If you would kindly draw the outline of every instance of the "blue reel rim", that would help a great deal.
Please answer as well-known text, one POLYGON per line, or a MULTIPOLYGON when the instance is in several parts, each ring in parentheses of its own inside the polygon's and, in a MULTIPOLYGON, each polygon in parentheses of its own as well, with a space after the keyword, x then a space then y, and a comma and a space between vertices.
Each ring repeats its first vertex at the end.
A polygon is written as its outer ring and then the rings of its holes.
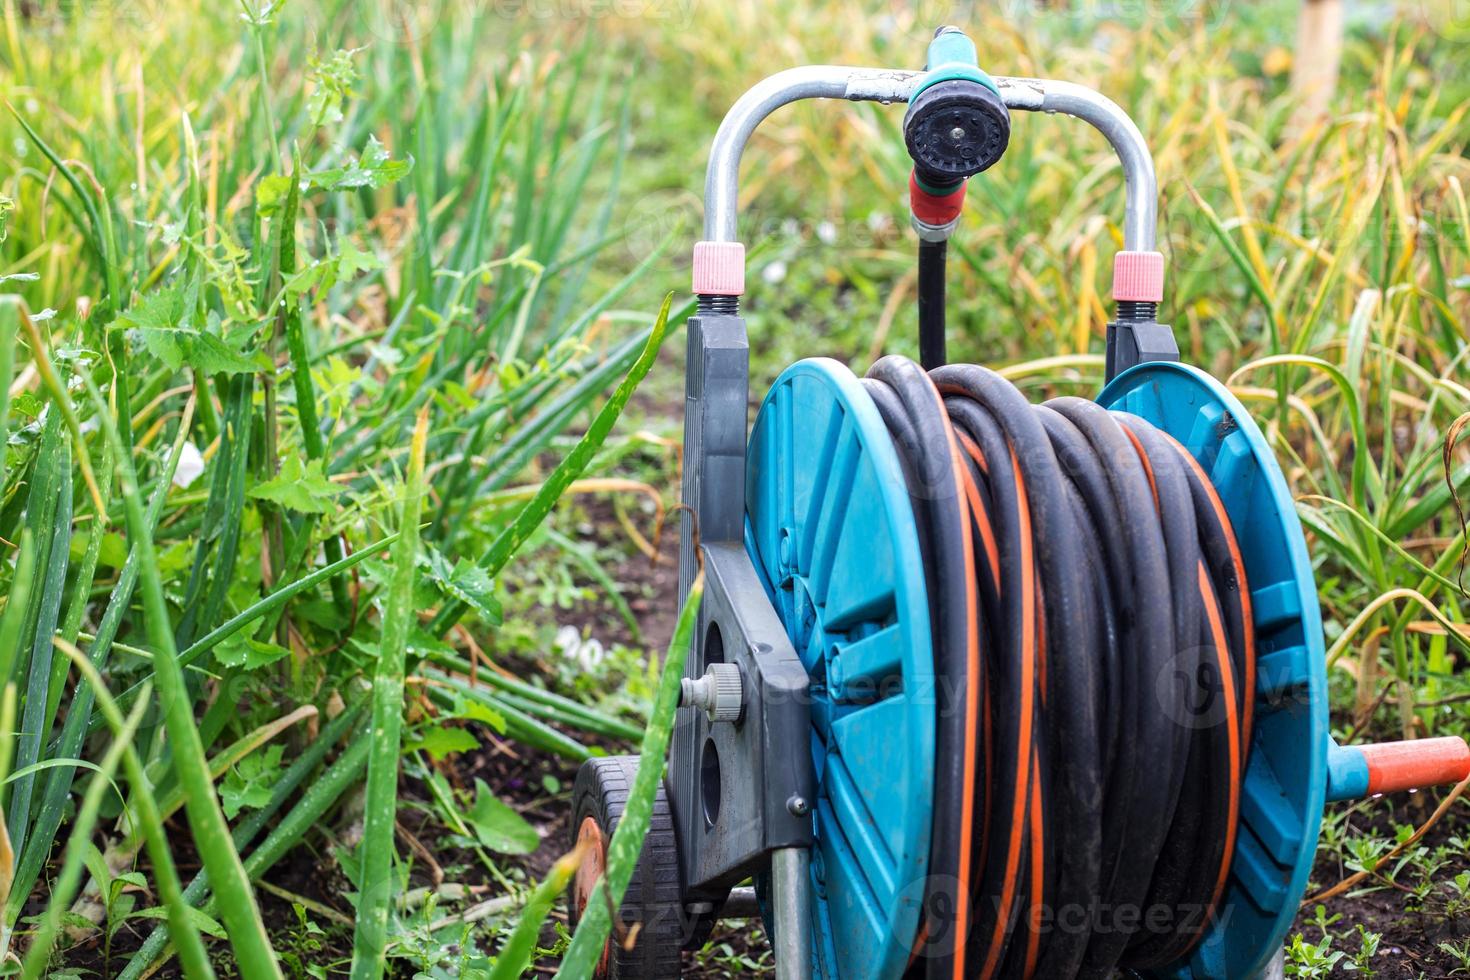
MULTIPOLYGON (((1298 634, 1299 644, 1268 652, 1292 655, 1290 668, 1306 685, 1295 700, 1273 706, 1260 703, 1262 686, 1280 681, 1263 673, 1258 679, 1258 707, 1242 811, 1242 826, 1222 907, 1267 913, 1244 923, 1238 915, 1218 918, 1187 962, 1176 963, 1160 975, 1184 978, 1255 977, 1282 947, 1314 864, 1326 791, 1329 736, 1326 691, 1325 649, 1313 571, 1293 496, 1268 441, 1240 401, 1224 384, 1197 367, 1175 362, 1150 362, 1133 367, 1110 382, 1096 400, 1104 407, 1138 414, 1173 436, 1201 461, 1227 506, 1243 549, 1253 556, 1267 551, 1285 557, 1287 576, 1274 583, 1274 599, 1296 603, 1296 611, 1280 619, 1272 635, 1298 634), (1252 492, 1244 519, 1237 512, 1243 501, 1217 480, 1216 457, 1204 459, 1228 438, 1245 445, 1252 492), (1257 763, 1271 763, 1273 754, 1295 758, 1297 772, 1291 786, 1276 786, 1281 800, 1274 799, 1257 763), (1253 851, 1259 840, 1247 817, 1262 823, 1296 823, 1285 828, 1296 842, 1265 834, 1277 846, 1268 864, 1253 851), (1266 873, 1255 882, 1279 887, 1252 891, 1236 876, 1259 873, 1264 865, 1266 873), (1276 896, 1274 909, 1261 909, 1258 900, 1266 892, 1276 896), (1212 447, 1213 425, 1225 434, 1212 447), (1296 794, 1289 807, 1279 805, 1292 789, 1296 794), (1261 543, 1278 534, 1277 548, 1261 543), (1279 744, 1287 739, 1300 740, 1294 745, 1279 744)), ((1256 605, 1256 623, 1266 614, 1256 605)), ((1247 581, 1254 582, 1248 560, 1247 581)))
MULTIPOLYGON (((895 595, 895 618, 909 630, 903 653, 904 695, 884 700, 903 702, 906 768, 908 774, 926 774, 904 794, 909 803, 902 819, 902 848, 895 860, 893 892, 883 910, 885 925, 876 944, 882 952, 873 960, 854 961, 856 950, 839 951, 833 935, 834 897, 824 887, 823 853, 835 844, 823 837, 823 821, 835 819, 836 810, 822 803, 827 788, 820 785, 814 823, 818 839, 812 859, 816 972, 818 976, 850 975, 855 967, 872 976, 899 976, 908 960, 922 910, 931 828, 935 725, 933 699, 908 696, 913 684, 933 683, 933 656, 926 585, 913 510, 899 459, 885 424, 857 377, 842 363, 828 358, 808 358, 791 365, 780 375, 763 400, 750 434, 747 470, 747 547, 774 607, 785 624, 791 605, 780 594, 781 583, 771 581, 777 564, 768 553, 777 543, 759 540, 762 510, 773 505, 785 507, 795 494, 786 471, 778 473, 763 458, 764 440, 778 433, 783 411, 793 408, 799 385, 803 397, 823 402, 850 424, 875 477, 870 487, 888 521, 902 595, 895 595)), ((905 773, 886 773, 888 779, 903 779, 905 773)), ((840 723, 840 717, 829 729, 829 740, 840 723)), ((829 744, 826 757, 835 751, 829 744)))

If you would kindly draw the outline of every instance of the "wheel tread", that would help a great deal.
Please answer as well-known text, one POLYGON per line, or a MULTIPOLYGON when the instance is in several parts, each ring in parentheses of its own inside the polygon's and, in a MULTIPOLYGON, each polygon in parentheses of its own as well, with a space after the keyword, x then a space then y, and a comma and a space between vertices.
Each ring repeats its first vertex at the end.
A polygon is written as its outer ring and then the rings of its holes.
MULTIPOLYGON (((672 816, 664 785, 660 783, 653 807, 650 826, 618 914, 625 928, 642 921, 633 949, 627 951, 615 942, 607 976, 616 980, 667 980, 681 975, 681 951, 684 935, 678 856, 672 816)), ((574 784, 571 835, 573 842, 585 817, 595 817, 609 843, 620 821, 630 795, 639 760, 637 756, 611 756, 586 761, 579 771, 574 784)), ((569 900, 569 916, 575 926, 576 904, 569 900)))

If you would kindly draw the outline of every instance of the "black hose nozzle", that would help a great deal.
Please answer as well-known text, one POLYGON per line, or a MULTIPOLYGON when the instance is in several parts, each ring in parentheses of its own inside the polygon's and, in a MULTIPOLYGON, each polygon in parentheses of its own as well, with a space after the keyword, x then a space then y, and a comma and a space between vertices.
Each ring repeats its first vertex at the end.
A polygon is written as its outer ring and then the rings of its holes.
POLYGON ((929 190, 944 191, 989 168, 1002 157, 1008 145, 1010 130, 1009 112, 998 94, 986 85, 969 79, 948 79, 929 85, 910 102, 904 121, 905 144, 915 165, 915 176, 929 190))

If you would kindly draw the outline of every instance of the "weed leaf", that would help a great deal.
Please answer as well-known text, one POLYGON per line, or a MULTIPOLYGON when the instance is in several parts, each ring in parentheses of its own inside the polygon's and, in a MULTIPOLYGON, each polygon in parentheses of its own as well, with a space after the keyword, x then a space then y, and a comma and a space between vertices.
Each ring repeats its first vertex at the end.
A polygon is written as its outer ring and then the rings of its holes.
POLYGON ((249 491, 249 497, 270 501, 290 510, 311 514, 321 514, 330 512, 337 497, 343 491, 324 476, 322 460, 302 461, 299 456, 288 455, 283 458, 280 471, 271 479, 258 484, 249 491))

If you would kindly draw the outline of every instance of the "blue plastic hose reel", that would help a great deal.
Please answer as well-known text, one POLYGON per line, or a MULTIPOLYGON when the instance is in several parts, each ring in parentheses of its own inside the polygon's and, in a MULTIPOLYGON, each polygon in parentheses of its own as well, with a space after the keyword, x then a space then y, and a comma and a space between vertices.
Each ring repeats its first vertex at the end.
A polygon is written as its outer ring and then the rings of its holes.
POLYGON ((1228 885, 1216 923, 1186 963, 1177 964, 1163 975, 1178 978, 1248 978, 1257 976, 1281 947, 1294 918, 1313 864, 1327 786, 1329 735, 1324 643, 1314 577, 1294 501, 1268 442, 1242 405, 1224 385, 1199 368, 1175 362, 1145 362, 1121 374, 1097 398, 1102 406, 1142 417, 1180 441, 1199 462, 1219 494, 1239 542, 1251 596, 1257 651, 1257 685, 1253 734, 1240 811, 1240 824, 1228 885))
POLYGON ((814 977, 893 977, 902 972, 917 932, 929 852, 934 764, 934 675, 926 582, 914 517, 896 450, 876 408, 851 371, 835 360, 808 358, 784 370, 764 400, 751 433, 746 463, 747 549, 811 679, 811 743, 818 788, 811 862, 814 977))
MULTIPOLYGON (((870 399, 850 370, 835 361, 810 358, 787 368, 766 398, 751 431, 747 473, 747 548, 812 679, 812 754, 819 782, 812 867, 815 977, 884 978, 901 975, 916 934, 927 864, 934 764, 933 671, 924 574, 910 501, 890 437, 870 399), (874 696, 870 681, 897 673, 903 681, 874 696)), ((1324 651, 1314 580, 1291 494, 1263 434, 1227 388, 1198 368, 1156 361, 1138 366, 1117 377, 1097 399, 1105 407, 1137 415, 1172 435, 1196 457, 1218 491, 1238 537, 1250 587, 1258 652, 1256 718, 1228 889, 1217 921, 1190 958, 1159 974, 1171 978, 1254 978, 1281 947, 1312 868, 1326 790, 1329 748, 1324 651)))

